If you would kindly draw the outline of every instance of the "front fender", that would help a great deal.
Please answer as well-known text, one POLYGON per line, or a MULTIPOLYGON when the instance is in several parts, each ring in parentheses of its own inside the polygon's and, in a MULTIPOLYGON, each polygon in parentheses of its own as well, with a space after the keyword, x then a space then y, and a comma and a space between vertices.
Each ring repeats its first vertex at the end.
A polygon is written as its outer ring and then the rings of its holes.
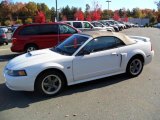
POLYGON ((63 73, 64 71, 64 66, 61 65, 57 63, 46 63, 42 65, 42 67, 41 71, 43 71, 47 69, 53 68, 61 70, 63 73))
POLYGON ((72 70, 72 66, 68 68, 68 66, 67 68, 68 64, 63 64, 65 65, 61 64, 63 65, 56 63, 46 63, 42 65, 41 66, 41 70, 40 68, 37 74, 36 75, 36 79, 38 75, 42 72, 48 69, 57 69, 61 71, 61 73, 62 71, 65 76, 67 80, 67 84, 70 84, 68 83, 73 82, 73 75, 72 70))

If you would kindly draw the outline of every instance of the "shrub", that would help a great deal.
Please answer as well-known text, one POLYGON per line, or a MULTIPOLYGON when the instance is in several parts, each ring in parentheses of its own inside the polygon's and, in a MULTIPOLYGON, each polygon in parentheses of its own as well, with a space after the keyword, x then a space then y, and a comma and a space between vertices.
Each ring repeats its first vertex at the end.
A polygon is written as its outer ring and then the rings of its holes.
POLYGON ((15 23, 18 24, 22 24, 22 20, 21 19, 17 19, 15 23))
POLYGON ((11 21, 9 20, 7 20, 3 23, 7 26, 11 25, 11 21))
POLYGON ((32 18, 27 18, 25 21, 26 24, 31 24, 33 22, 32 18))

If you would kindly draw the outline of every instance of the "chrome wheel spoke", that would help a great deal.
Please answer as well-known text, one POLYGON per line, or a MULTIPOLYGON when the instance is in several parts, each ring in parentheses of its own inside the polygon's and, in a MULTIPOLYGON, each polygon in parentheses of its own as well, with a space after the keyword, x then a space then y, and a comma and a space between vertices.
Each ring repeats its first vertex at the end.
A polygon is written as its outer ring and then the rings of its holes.
POLYGON ((54 84, 51 86, 55 89, 56 89, 58 88, 59 87, 54 84))
POLYGON ((58 80, 56 77, 53 82, 55 83, 59 81, 58 80))
POLYGON ((46 87, 50 86, 49 85, 49 83, 45 83, 44 81, 43 85, 46 87))
POLYGON ((51 92, 52 87, 51 86, 46 89, 48 90, 46 91, 51 92))
POLYGON ((49 83, 50 81, 51 83, 52 79, 51 76, 50 76, 47 78, 49 83))

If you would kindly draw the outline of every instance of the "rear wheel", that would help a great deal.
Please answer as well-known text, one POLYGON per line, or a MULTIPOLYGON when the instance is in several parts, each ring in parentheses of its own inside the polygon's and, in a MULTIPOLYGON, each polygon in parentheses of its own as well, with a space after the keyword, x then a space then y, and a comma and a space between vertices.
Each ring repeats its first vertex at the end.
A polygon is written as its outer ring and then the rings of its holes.
POLYGON ((35 85, 36 92, 40 93, 42 95, 46 95, 48 96, 55 95, 61 91, 61 89, 62 91, 65 85, 65 77, 60 73, 56 71, 47 71, 43 73, 37 78, 35 85))
POLYGON ((6 45, 8 45, 8 42, 5 42, 6 45))
POLYGON ((25 52, 30 52, 38 49, 39 48, 35 45, 27 45, 25 49, 25 52))
POLYGON ((132 77, 136 77, 137 76, 142 72, 143 68, 143 62, 140 58, 136 57, 134 58, 132 58, 129 62, 127 66, 127 71, 126 71, 128 75, 130 75, 132 77))

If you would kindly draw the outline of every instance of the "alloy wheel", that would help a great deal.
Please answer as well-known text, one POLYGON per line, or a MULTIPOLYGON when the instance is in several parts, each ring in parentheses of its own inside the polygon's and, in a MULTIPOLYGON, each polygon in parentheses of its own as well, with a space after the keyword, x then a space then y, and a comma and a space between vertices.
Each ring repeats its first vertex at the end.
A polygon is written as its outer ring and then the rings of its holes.
POLYGON ((56 94, 61 88, 62 84, 61 79, 56 75, 50 75, 46 76, 42 81, 42 84, 41 84, 43 92, 46 94, 53 95, 51 94, 56 94))
POLYGON ((139 74, 141 71, 143 66, 141 60, 137 59, 135 59, 131 62, 130 67, 130 73, 135 76, 139 74))

